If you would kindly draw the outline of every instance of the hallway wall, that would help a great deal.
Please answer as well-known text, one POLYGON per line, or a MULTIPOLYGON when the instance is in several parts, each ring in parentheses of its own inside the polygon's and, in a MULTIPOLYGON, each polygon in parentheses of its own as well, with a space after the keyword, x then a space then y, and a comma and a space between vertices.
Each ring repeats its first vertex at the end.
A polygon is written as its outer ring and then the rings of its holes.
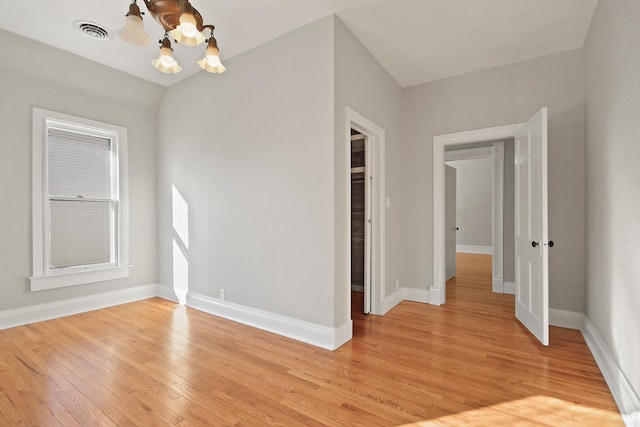
MULTIPOLYGON (((587 317, 600 335, 615 362, 636 392, 635 403, 640 402, 640 312, 637 307, 640 299, 640 245, 637 240, 640 235, 640 128, 637 121, 640 107, 640 4, 637 0, 600 0, 585 43, 584 54, 586 113, 586 219, 586 249, 587 317)), ((640 406, 636 406, 636 422, 640 423, 640 406)))
POLYGON ((450 161, 445 162, 456 169, 456 180, 457 184, 456 199, 456 225, 459 229, 456 235, 457 245, 492 247, 492 167, 493 161, 489 158, 482 159, 474 159, 450 161))

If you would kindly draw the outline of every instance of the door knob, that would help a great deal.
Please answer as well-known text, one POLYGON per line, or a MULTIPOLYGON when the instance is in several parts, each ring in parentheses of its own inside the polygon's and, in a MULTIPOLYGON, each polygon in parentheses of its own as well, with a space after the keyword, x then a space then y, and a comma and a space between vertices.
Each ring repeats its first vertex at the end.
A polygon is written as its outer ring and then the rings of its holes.
POLYGON ((533 248, 537 247, 539 244, 538 242, 532 241, 531 244, 533 248))
POLYGON ((549 248, 550 247, 554 247, 554 243, 551 239, 548 243, 549 248))
POLYGON ((459 227, 456 227, 456 231, 459 231, 459 227))

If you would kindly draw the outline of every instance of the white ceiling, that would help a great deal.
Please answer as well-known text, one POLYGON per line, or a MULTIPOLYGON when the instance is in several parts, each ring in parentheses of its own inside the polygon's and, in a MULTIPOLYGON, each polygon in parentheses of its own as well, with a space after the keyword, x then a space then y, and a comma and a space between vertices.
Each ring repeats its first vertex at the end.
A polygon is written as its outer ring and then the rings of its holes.
MULTIPOLYGON (((191 0, 191 4, 203 15, 205 23, 214 24, 223 62, 228 59, 332 13, 337 15, 397 81, 403 87, 582 47, 598 0, 191 0)), ((147 14, 145 18, 145 28, 154 42, 143 48, 129 46, 117 37, 104 41, 94 40, 74 29, 73 22, 77 20, 93 21, 115 32, 123 25, 130 0, 21 0, 4 2, 0 19, 0 28, 40 41, 162 85, 170 86, 202 70, 195 64, 205 49, 174 45, 174 55, 184 70, 176 75, 165 75, 152 68, 150 62, 158 53, 157 41, 163 34, 162 28, 147 14)), ((139 0, 141 11, 146 8, 139 0)))

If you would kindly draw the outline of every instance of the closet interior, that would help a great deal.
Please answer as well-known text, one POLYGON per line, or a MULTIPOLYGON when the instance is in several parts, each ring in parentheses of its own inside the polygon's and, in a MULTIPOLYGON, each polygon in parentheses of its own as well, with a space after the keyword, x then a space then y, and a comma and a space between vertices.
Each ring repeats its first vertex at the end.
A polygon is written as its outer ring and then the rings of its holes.
POLYGON ((366 188, 365 183, 365 136, 352 129, 351 144, 351 277, 352 291, 363 292, 365 279, 364 275, 365 267, 365 192, 366 188))

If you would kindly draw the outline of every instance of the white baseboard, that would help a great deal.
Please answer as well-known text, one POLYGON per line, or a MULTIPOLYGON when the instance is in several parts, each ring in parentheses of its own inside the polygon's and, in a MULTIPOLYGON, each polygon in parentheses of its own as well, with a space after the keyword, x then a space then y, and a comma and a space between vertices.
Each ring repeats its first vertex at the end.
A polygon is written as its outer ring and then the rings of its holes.
POLYGON ((405 288, 400 288, 395 292, 391 295, 386 298, 382 301, 382 315, 384 315, 398 304, 405 299, 405 288))
MULTIPOLYGON (((188 306, 202 311, 285 336, 323 348, 331 350, 335 350, 352 338, 352 320, 337 328, 331 328, 239 305, 205 296, 187 292, 186 301, 188 306)), ((161 298, 178 303, 180 298, 172 288, 156 284, 150 284, 131 288, 25 307, 0 311, 0 330, 100 309, 155 297, 161 298)))
POLYGON ((624 421, 626 426, 629 427, 640 427, 640 411, 638 411, 628 414, 622 414, 623 421, 624 421))
POLYGON ((553 326, 577 330, 581 330, 583 322, 583 313, 573 312, 563 310, 553 309, 549 308, 549 324, 553 326))
POLYGON ((335 350, 351 338, 352 330, 351 321, 337 328, 320 325, 257 309, 221 300, 195 293, 187 292, 186 306, 217 316, 303 342, 329 350, 335 350))
POLYGON ((476 254, 484 254, 493 255, 493 246, 487 246, 465 245, 456 245, 456 252, 476 254))
POLYGON ((346 323, 341 326, 342 327, 335 328, 334 338, 333 343, 334 350, 337 349, 352 339, 353 335, 353 323, 351 319, 346 323))
POLYGON ((640 398, 616 362, 606 344, 588 318, 584 316, 581 330, 587 344, 592 353, 597 364, 600 369, 622 415, 623 419, 628 427, 636 427, 640 426, 640 398))
POLYGON ((413 302, 430 303, 430 291, 425 289, 411 288, 403 288, 404 292, 404 300, 415 301, 413 302))
POLYGON ((351 286, 351 290, 357 292, 364 292, 364 286, 360 285, 356 285, 352 284, 351 286))
POLYGON ((515 295, 515 282, 503 282, 502 279, 493 278, 492 287, 492 291, 495 293, 501 293, 506 294, 515 295))
POLYGON ((153 284, 113 291, 53 302, 0 311, 0 330, 52 319, 81 313, 127 303, 155 297, 158 296, 158 285, 153 284))
POLYGON ((492 278, 492 291, 495 293, 504 293, 504 282, 502 277, 494 276, 492 278))
POLYGON ((383 315, 385 314, 398 304, 404 300, 425 303, 429 303, 429 291, 425 289, 409 288, 403 287, 398 290, 384 300, 382 305, 383 311, 383 315))
POLYGON ((166 300, 176 303, 180 303, 180 299, 179 297, 174 290, 174 289, 168 286, 161 285, 157 285, 157 296, 166 300))
POLYGON ((439 306, 443 304, 442 295, 442 289, 434 287, 435 286, 430 286, 428 292, 428 303, 431 305, 435 305, 439 306))
POLYGON ((515 295, 515 293, 516 287, 515 282, 504 282, 503 287, 503 293, 506 294, 515 295))

